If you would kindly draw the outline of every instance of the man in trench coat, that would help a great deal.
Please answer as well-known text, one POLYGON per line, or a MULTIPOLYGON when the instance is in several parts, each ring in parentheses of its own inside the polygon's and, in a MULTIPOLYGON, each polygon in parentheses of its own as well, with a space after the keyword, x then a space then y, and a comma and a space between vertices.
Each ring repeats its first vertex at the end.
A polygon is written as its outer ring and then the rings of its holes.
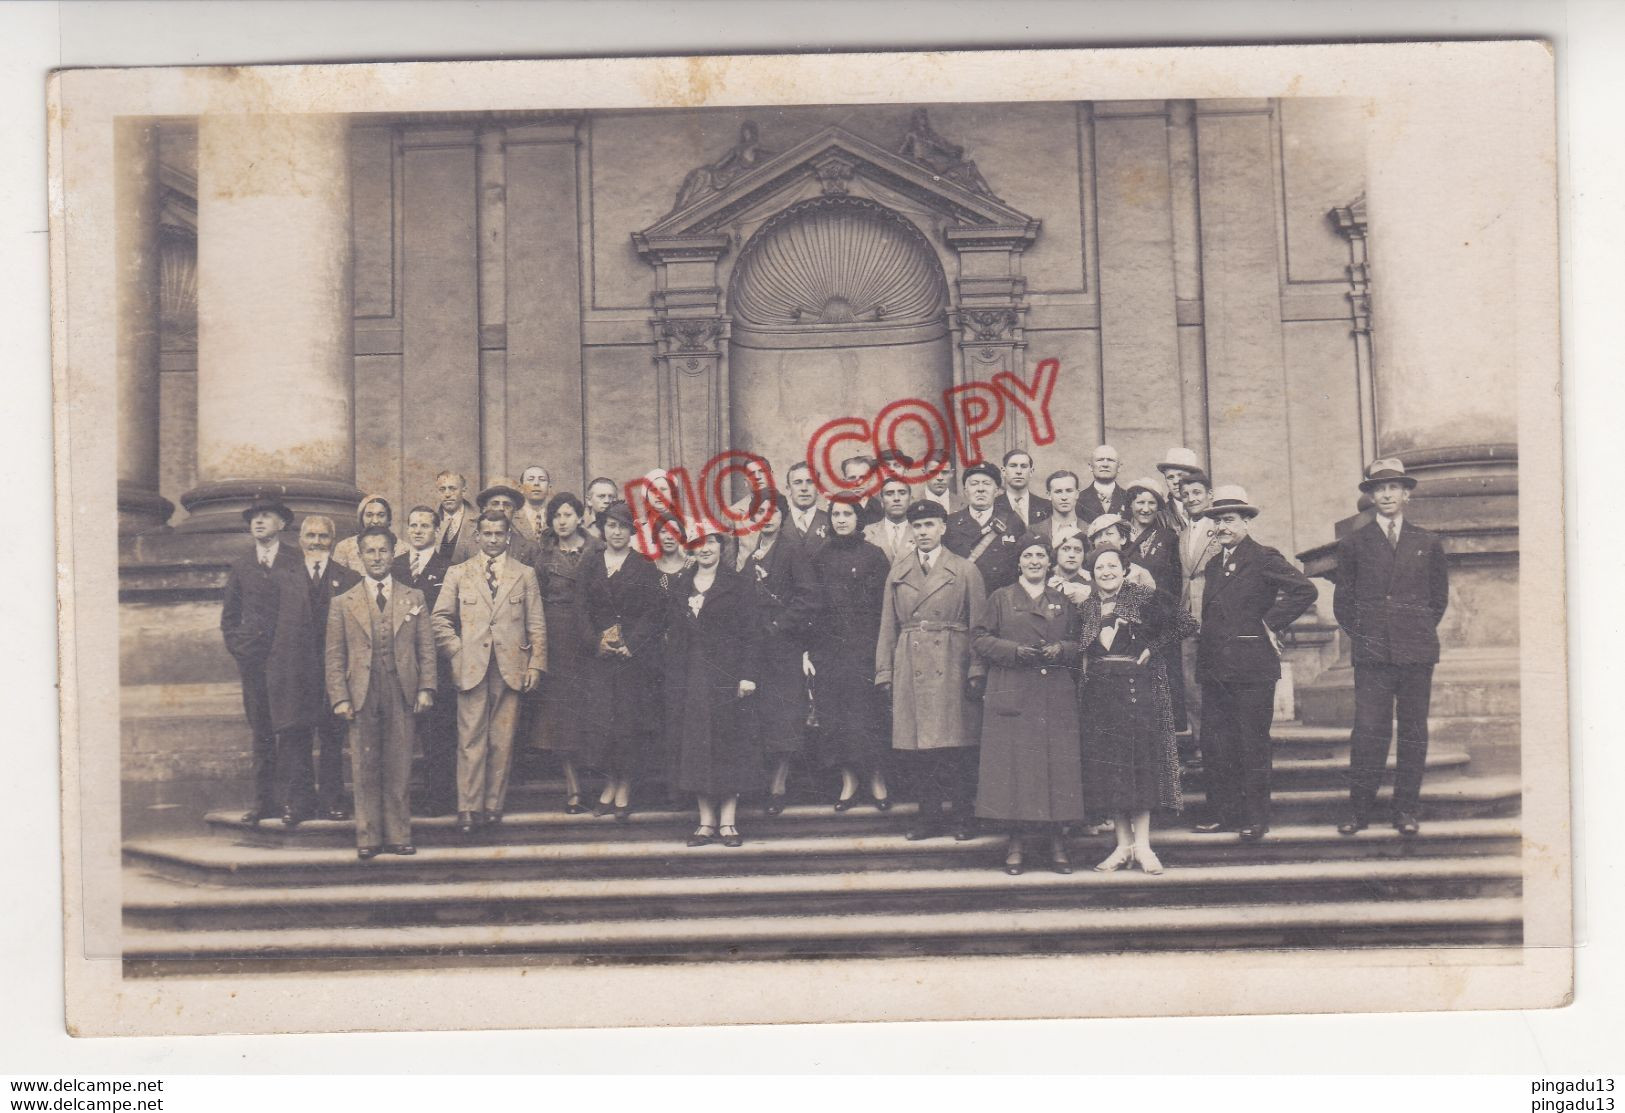
POLYGON ((974 837, 973 804, 986 666, 972 651, 972 629, 985 623, 986 591, 977 566, 943 547, 946 515, 939 503, 922 499, 911 503, 906 514, 915 534, 916 554, 897 561, 887 577, 876 657, 876 684, 892 704, 892 749, 909 754, 918 780, 919 821, 907 837, 914 841, 944 834, 952 827, 958 840, 974 837), (943 804, 952 805, 951 818, 943 815, 943 804))

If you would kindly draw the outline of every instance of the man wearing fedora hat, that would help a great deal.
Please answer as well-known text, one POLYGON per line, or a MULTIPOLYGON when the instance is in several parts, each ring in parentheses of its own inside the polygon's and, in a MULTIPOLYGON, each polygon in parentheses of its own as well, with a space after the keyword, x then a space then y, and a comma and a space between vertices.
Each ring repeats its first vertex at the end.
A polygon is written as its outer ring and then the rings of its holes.
POLYGON ((947 516, 942 545, 949 551, 976 565, 988 593, 1015 582, 1019 575, 1018 562, 1020 538, 1027 532, 1025 525, 999 496, 1003 476, 998 466, 989 461, 965 469, 960 487, 966 500, 966 507, 947 516))
POLYGON ((1393 797, 1394 826, 1406 837, 1418 833, 1419 800, 1428 744, 1428 718, 1432 674, 1440 653, 1437 628, 1447 608, 1449 583, 1445 555, 1438 536, 1404 519, 1404 509, 1417 482, 1397 458, 1373 461, 1359 486, 1376 510, 1373 520, 1346 535, 1339 543, 1333 604, 1336 620, 1351 642, 1355 681, 1355 719, 1351 737, 1349 813, 1337 830, 1351 836, 1368 825, 1392 739, 1397 729, 1396 768, 1393 797))
POLYGON ((235 661, 241 678, 244 709, 251 730, 255 804, 241 819, 250 824, 279 815, 287 826, 294 826, 307 817, 314 805, 311 790, 311 734, 322 699, 321 669, 311 648, 315 642, 303 560, 295 546, 283 544, 278 535, 294 521, 292 511, 278 498, 259 498, 242 513, 254 545, 230 564, 219 626, 227 649, 235 661))
POLYGON ((1202 742, 1211 815, 1196 828, 1205 832, 1236 828, 1244 842, 1258 841, 1269 829, 1272 715, 1275 684, 1281 675, 1279 637, 1317 598, 1316 588, 1279 552, 1250 538, 1250 522, 1260 512, 1240 486, 1220 486, 1203 514, 1212 521, 1220 551, 1206 567, 1196 672, 1202 688, 1202 742))
POLYGON ((1163 514, 1165 525, 1177 532, 1183 530, 1190 520, 1181 495, 1182 484, 1187 477, 1193 474, 1206 474, 1194 451, 1186 447, 1174 446, 1166 449, 1164 460, 1155 465, 1167 486, 1167 499, 1163 514))

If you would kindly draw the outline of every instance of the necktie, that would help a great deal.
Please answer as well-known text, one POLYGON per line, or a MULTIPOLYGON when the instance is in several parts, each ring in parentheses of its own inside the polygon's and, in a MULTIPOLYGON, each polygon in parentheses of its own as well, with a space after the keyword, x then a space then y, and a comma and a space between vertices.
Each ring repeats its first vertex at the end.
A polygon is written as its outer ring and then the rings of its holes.
POLYGON ((422 576, 424 564, 427 562, 422 550, 415 552, 412 572, 414 579, 420 578, 422 576))
POLYGON ((1223 547, 1221 551, 1221 561, 1223 565, 1225 575, 1228 576, 1232 570, 1231 559, 1231 549, 1228 547, 1223 547))
POLYGON ((262 552, 260 556, 259 562, 262 568, 268 571, 272 568, 272 560, 268 554, 262 552))
POLYGON ((922 553, 919 558, 923 574, 929 575, 931 568, 931 563, 929 558, 926 554, 922 553))
POLYGON ((1397 549, 1398 539, 1398 528, 1397 523, 1391 519, 1386 522, 1386 527, 1388 538, 1391 548, 1397 549))
POLYGON ((378 609, 381 613, 385 611, 386 607, 386 596, 381 581, 377 586, 377 591, 376 600, 378 609))
POLYGON ((488 558, 487 571, 486 576, 491 597, 495 599, 497 592, 497 585, 496 562, 496 558, 488 558))
POLYGON ((313 583, 319 582, 322 575, 322 564, 319 562, 312 566, 311 578, 313 583))

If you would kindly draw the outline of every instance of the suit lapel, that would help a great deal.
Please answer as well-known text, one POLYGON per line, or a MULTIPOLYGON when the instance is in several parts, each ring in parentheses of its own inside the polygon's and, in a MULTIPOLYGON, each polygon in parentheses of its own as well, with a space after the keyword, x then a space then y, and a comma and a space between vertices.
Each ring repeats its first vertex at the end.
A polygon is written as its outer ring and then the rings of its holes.
POLYGON ((366 580, 361 582, 340 598, 359 627, 367 643, 371 645, 371 619, 367 608, 372 605, 367 599, 365 591, 366 580))
POLYGON ((407 595, 409 588, 398 580, 391 595, 392 627, 393 632, 398 634, 406 620, 410 605, 407 595))
POLYGON ((521 565, 510 552, 504 561, 503 571, 499 578, 497 594, 492 601, 493 616, 498 607, 506 600, 508 595, 521 578, 518 569, 521 565))

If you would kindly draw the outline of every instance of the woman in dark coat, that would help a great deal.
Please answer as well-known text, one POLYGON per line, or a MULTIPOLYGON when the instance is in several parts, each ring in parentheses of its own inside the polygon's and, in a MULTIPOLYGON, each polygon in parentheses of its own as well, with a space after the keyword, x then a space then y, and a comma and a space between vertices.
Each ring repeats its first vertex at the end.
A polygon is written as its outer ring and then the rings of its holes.
POLYGON ((1125 561, 1116 547, 1094 549, 1088 560, 1094 589, 1082 606, 1080 640, 1084 646, 1083 727, 1084 787, 1091 810, 1115 815, 1116 850, 1095 868, 1107 872, 1137 863, 1146 873, 1162 873, 1162 866, 1151 848, 1150 814, 1155 807, 1178 811, 1182 805, 1178 763, 1165 665, 1156 652, 1168 641, 1186 636, 1195 625, 1156 591, 1125 581, 1125 561))
POLYGON ((1018 551, 1019 580, 990 594, 983 622, 972 630, 974 651, 989 667, 984 699, 976 806, 977 817, 1001 822, 1010 834, 1003 866, 1011 874, 1022 873, 1025 832, 1049 834, 1052 866, 1059 874, 1072 872, 1061 826, 1084 818, 1077 696, 1079 610, 1059 591, 1046 583, 1052 569, 1048 540, 1034 535, 1023 538, 1018 551))
POLYGON ((544 606, 547 631, 548 679, 539 692, 528 698, 526 736, 533 747, 560 755, 566 787, 565 811, 570 814, 585 813, 576 763, 585 751, 592 722, 588 705, 586 681, 592 666, 582 605, 582 573, 590 557, 604 546, 582 529, 582 502, 568 492, 555 495, 547 504, 546 519, 551 529, 539 544, 535 570, 544 606))
POLYGON ((755 734, 773 768, 766 814, 779 815, 787 792, 791 759, 804 750, 810 706, 806 658, 817 600, 807 561, 811 545, 782 530, 789 513, 787 500, 781 495, 776 498, 776 511, 756 535, 756 547, 742 560, 741 574, 754 593, 755 613, 759 626, 755 639, 761 658, 758 679, 760 689, 750 708, 755 734))
POLYGON ((629 819, 632 780, 652 762, 654 739, 658 732, 660 651, 665 618, 664 598, 654 566, 631 548, 632 515, 624 502, 615 502, 604 514, 605 547, 583 558, 582 580, 585 652, 590 658, 586 763, 606 773, 608 779, 593 814, 614 814, 617 822, 629 819))
POLYGON ((668 604, 663 719, 674 764, 673 789, 696 795, 700 822, 687 845, 704 846, 720 836, 725 846, 743 845, 736 823, 739 793, 758 788, 766 776, 760 746, 748 726, 747 704, 757 686, 761 657, 757 650, 758 621, 753 587, 744 577, 722 566, 723 538, 709 532, 694 551, 695 565, 681 574, 668 604))
POLYGON ((884 551, 865 540, 859 526, 859 500, 842 496, 830 502, 831 537, 809 557, 818 600, 810 653, 820 755, 826 765, 839 768, 843 784, 834 810, 844 813, 856 803, 860 777, 867 777, 876 807, 884 811, 891 807, 884 765, 890 747, 874 682, 874 659, 889 563, 884 551))
MULTIPOLYGON (((1146 477, 1129 486, 1126 492, 1130 501, 1127 542, 1123 552, 1133 563, 1149 572, 1159 593, 1170 607, 1178 608, 1184 589, 1184 583, 1178 534, 1166 525, 1166 501, 1160 481, 1146 477)), ((1184 674, 1181 643, 1177 640, 1166 644, 1157 651, 1163 661, 1170 691, 1170 698, 1176 733, 1188 729, 1185 708, 1184 674)))

